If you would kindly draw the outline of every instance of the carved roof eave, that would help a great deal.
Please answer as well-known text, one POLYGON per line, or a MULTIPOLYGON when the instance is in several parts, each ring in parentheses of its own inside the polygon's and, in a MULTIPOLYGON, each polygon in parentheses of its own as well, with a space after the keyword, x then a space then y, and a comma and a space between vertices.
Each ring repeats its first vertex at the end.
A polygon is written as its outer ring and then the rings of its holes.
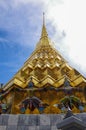
MULTIPOLYGON (((81 76, 83 75, 79 75, 77 78, 72 81, 70 79, 70 84, 72 87, 76 87, 77 86, 81 83, 83 82, 86 83, 86 79, 83 77, 81 76)), ((54 83, 53 86, 58 87, 59 87, 64 84, 65 78, 66 77, 63 77, 61 78, 54 83)))
MULTIPOLYGON (((63 77, 60 79, 56 81, 56 80, 51 77, 51 76, 48 75, 46 76, 40 81, 33 76, 32 76, 34 84, 36 87, 41 88, 47 84, 49 84, 57 88, 58 87, 62 86, 64 83, 65 77, 63 77)), ((28 81, 27 83, 25 83, 17 78, 14 78, 10 80, 3 88, 4 91, 6 91, 6 90, 11 88, 11 86, 12 88, 14 84, 16 87, 16 85, 19 86, 19 87, 24 89, 27 85, 28 81)), ((84 79, 81 75, 79 76, 75 79, 76 80, 70 81, 70 85, 73 87, 77 87, 79 84, 83 82, 86 83, 86 79, 84 79)))
POLYGON ((25 83, 17 78, 12 78, 14 79, 11 79, 8 83, 3 86, 3 90, 5 91, 10 88, 14 85, 17 85, 21 87, 21 85, 23 85, 25 83))
POLYGON ((79 84, 83 82, 86 83, 86 79, 81 75, 78 76, 78 77, 71 82, 71 85, 75 87, 79 85, 79 84))

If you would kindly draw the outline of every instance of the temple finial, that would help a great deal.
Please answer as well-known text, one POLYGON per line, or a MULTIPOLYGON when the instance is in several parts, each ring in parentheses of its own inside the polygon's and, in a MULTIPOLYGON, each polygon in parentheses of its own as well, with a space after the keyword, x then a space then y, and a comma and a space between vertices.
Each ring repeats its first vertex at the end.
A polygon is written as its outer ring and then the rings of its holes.
POLYGON ((45 25, 45 13, 43 11, 43 25, 45 25))
POLYGON ((46 37, 48 36, 45 24, 45 13, 43 11, 43 24, 42 29, 41 38, 46 37))

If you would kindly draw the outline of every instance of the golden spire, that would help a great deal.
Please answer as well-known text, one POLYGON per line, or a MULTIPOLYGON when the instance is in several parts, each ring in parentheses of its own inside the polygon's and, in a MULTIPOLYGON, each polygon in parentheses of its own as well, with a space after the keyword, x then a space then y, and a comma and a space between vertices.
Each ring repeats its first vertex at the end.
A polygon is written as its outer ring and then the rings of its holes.
POLYGON ((41 37, 39 41, 36 46, 36 49, 40 49, 42 47, 46 47, 50 46, 54 47, 51 41, 48 36, 47 30, 45 24, 45 13, 43 13, 43 23, 42 28, 41 37))
POLYGON ((45 24, 45 13, 43 11, 43 24, 42 29, 41 38, 46 37, 48 36, 45 24))

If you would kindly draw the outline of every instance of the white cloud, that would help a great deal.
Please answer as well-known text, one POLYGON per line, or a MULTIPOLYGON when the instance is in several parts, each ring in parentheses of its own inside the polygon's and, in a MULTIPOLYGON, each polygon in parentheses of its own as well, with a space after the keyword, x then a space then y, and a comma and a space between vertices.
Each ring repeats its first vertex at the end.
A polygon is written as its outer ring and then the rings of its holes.
POLYGON ((68 60, 70 64, 77 68, 80 72, 86 76, 86 65, 85 61, 86 49, 86 0, 63 0, 59 2, 59 0, 48 1, 47 7, 45 2, 45 6, 48 20, 50 20, 52 24, 55 28, 56 29, 54 37, 54 39, 56 42, 57 48, 59 48, 61 52, 68 60), (58 29, 59 31, 59 35, 64 30, 66 34, 66 37, 62 40, 57 43, 58 41, 58 29))

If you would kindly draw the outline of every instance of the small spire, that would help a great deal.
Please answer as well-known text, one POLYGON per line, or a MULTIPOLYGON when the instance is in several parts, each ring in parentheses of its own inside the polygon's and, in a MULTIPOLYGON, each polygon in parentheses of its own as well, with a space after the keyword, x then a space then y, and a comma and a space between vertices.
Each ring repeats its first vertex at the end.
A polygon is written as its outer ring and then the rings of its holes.
POLYGON ((43 25, 45 25, 45 13, 43 11, 43 25))
POLYGON ((45 13, 43 11, 43 24, 42 29, 41 38, 46 37, 48 36, 45 24, 45 13))

